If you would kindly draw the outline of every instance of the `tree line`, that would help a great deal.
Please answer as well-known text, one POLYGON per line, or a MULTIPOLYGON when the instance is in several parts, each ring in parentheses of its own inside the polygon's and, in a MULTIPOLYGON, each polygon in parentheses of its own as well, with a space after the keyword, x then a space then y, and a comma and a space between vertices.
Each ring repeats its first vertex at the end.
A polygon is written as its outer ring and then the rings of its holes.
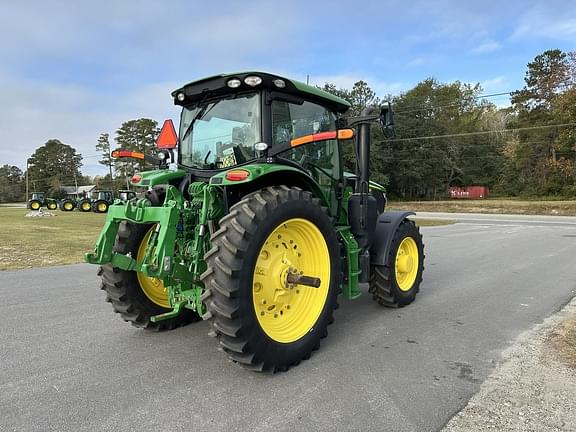
MULTIPOLYGON (((511 107, 500 108, 483 96, 481 86, 459 82, 441 83, 433 78, 427 78, 408 91, 396 96, 389 95, 384 99, 391 101, 395 115, 395 138, 385 140, 378 128, 373 128, 372 137, 371 171, 375 180, 385 184, 390 195, 402 199, 438 199, 447 197, 450 186, 480 185, 489 187, 493 194, 530 197, 555 196, 573 198, 576 194, 575 172, 576 166, 576 53, 552 49, 538 55, 528 64, 522 89, 510 92, 511 107)), ((349 101, 353 105, 348 115, 357 116, 364 107, 382 103, 365 81, 359 81, 350 89, 337 88, 332 84, 325 84, 323 89, 349 101)), ((348 147, 344 152, 348 170, 354 170, 354 150, 348 147)))
MULTIPOLYGON (((132 159, 115 160, 110 157, 112 149, 108 133, 101 133, 95 145, 99 164, 106 166, 108 173, 103 176, 90 177, 82 174, 83 157, 75 148, 56 139, 51 139, 37 149, 27 160, 27 172, 16 166, 7 164, 0 166, 0 203, 22 201, 26 200, 26 182, 30 192, 37 191, 47 192, 49 197, 62 198, 66 195, 63 186, 80 186, 94 184, 100 189, 110 189, 117 190, 129 187, 129 180, 136 171, 145 170, 144 162, 132 159)), ((114 148, 123 148, 150 153, 154 151, 156 138, 159 132, 158 123, 154 120, 142 118, 125 122, 116 131, 114 139, 114 148)))
MULTIPOLYGON (((483 95, 481 85, 460 82, 442 83, 433 78, 425 79, 409 90, 395 96, 387 95, 380 99, 365 81, 358 81, 351 89, 339 88, 329 82, 320 88, 350 101, 352 106, 347 116, 358 116, 364 107, 391 101, 395 115, 395 137, 386 139, 378 127, 372 127, 371 171, 373 179, 386 186, 389 195, 401 199, 439 199, 447 197, 450 186, 480 185, 489 187, 493 195, 539 197, 555 196, 573 198, 576 194, 576 53, 552 49, 538 55, 527 65, 524 88, 510 92, 512 106, 500 108, 490 101, 490 95, 483 95)), ((96 184, 100 188, 122 189, 129 186, 129 179, 135 172, 145 170, 144 161, 133 159, 111 159, 112 146, 149 153, 153 152, 159 129, 156 120, 142 118, 125 122, 116 131, 112 144, 109 133, 101 133, 95 146, 99 163, 106 167, 107 174, 93 178, 82 175, 83 157, 71 146, 54 139, 48 141, 30 156, 27 167, 30 190, 43 191, 54 197, 62 196, 62 186, 96 184)), ((1 165, 0 170, 0 202, 24 200, 26 173, 15 165, 1 165)), ((355 166, 355 150, 348 144, 344 149, 344 158, 347 170, 353 171, 355 166)))

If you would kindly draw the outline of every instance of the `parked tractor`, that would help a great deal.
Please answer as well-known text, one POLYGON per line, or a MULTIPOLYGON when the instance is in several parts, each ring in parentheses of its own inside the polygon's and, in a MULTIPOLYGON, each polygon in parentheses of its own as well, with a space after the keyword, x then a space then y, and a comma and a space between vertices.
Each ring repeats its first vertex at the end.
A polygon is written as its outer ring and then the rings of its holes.
POLYGON ((56 200, 52 198, 47 198, 45 192, 32 192, 30 198, 27 203, 27 208, 33 210, 40 210, 41 207, 45 207, 50 210, 53 210, 57 209, 58 205, 56 200))
POLYGON ((118 196, 121 201, 126 202, 127 202, 135 198, 136 196, 136 192, 132 190, 119 190, 118 192, 118 196))
POLYGON ((92 207, 93 199, 89 196, 84 196, 77 201, 76 204, 77 209, 81 212, 88 212, 92 211, 92 207))
MULTIPOLYGON (((124 320, 145 329, 169 329, 202 319, 210 321, 212 335, 229 358, 252 371, 284 371, 310 357, 325 337, 340 295, 347 299, 357 299, 365 288, 380 305, 400 308, 413 302, 421 284, 424 261, 422 237, 417 226, 408 218, 413 212, 385 210, 384 188, 370 181, 370 127, 377 121, 388 131, 394 123, 389 105, 376 112, 369 107, 356 117, 343 117, 351 105, 345 100, 300 82, 267 73, 250 72, 215 76, 188 84, 173 92, 174 103, 183 108, 178 136, 170 119, 165 122, 157 141, 159 169, 135 174, 131 183, 146 190, 135 200, 111 205, 94 251, 86 254, 86 262, 98 264, 106 299, 124 320), (357 157, 355 175, 343 174, 342 147, 350 139, 357 157)), ((146 155, 128 150, 116 150, 113 156, 146 159, 146 155)))
POLYGON ((112 190, 99 190, 94 192, 94 198, 91 204, 91 211, 98 213, 106 213, 111 205, 113 204, 114 200, 114 196, 112 190))
POLYGON ((72 211, 76 208, 78 207, 78 202, 82 199, 78 194, 74 193, 69 193, 71 194, 67 194, 64 198, 60 200, 59 204, 60 210, 67 212, 72 211))

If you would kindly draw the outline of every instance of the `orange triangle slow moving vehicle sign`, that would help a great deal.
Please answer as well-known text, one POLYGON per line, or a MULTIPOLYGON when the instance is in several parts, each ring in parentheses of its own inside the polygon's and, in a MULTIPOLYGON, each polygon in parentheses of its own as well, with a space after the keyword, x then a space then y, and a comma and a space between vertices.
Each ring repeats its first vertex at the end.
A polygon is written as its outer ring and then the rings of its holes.
POLYGON ((157 148, 162 149, 172 149, 176 147, 178 138, 177 137, 176 131, 172 120, 168 119, 169 120, 165 120, 160 133, 158 137, 156 142, 157 148))

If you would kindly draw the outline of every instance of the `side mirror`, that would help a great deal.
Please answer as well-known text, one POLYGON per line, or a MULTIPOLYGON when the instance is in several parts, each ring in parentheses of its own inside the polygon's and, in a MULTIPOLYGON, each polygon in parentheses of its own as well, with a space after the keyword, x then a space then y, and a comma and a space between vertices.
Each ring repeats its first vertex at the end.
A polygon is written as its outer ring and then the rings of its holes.
POLYGON ((380 119, 379 119, 383 132, 386 137, 394 137, 394 120, 393 111, 390 102, 386 102, 388 103, 381 108, 380 115, 380 119))

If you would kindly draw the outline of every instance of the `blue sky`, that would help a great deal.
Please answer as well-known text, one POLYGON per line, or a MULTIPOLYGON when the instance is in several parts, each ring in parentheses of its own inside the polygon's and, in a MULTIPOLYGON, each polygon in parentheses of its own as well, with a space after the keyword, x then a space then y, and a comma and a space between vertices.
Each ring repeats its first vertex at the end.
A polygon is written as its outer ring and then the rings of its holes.
MULTIPOLYGON (((149 116, 161 123, 164 118, 177 118, 178 112, 172 105, 170 91, 187 82, 215 73, 247 69, 264 70, 303 80, 309 75, 313 84, 333 83, 347 88, 362 78, 380 95, 397 94, 410 88, 429 76, 444 82, 457 80, 481 84, 487 94, 522 88, 527 62, 546 49, 574 50, 576 38, 576 2, 562 1, 363 1, 259 1, 130 0, 22 1, 2 0, 0 10, 0 162, 25 167, 26 158, 49 139, 56 138, 76 148, 84 157, 83 174, 105 174, 105 169, 97 164, 94 147, 100 133, 107 132, 111 134, 126 120, 149 116)), ((508 103, 505 97, 492 100, 501 105, 508 103)))

